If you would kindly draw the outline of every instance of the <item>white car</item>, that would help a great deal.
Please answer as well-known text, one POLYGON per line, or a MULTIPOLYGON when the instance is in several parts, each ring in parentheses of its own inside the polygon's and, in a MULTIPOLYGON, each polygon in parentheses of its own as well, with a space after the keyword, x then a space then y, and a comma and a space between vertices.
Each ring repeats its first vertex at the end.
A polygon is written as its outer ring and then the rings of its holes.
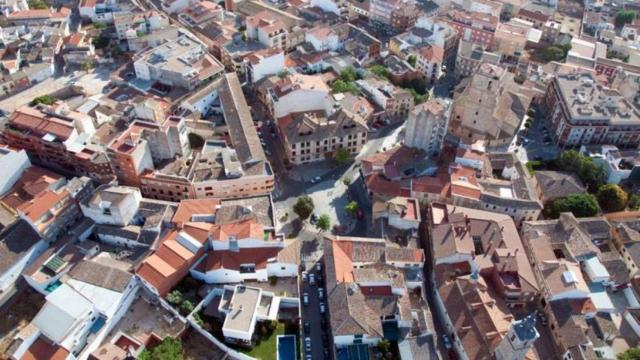
POLYGON ((306 337, 304 341, 305 343, 305 349, 307 352, 311 352, 311 341, 310 337, 306 337))
POLYGON ((326 309, 326 308, 324 303, 320 303, 319 308, 320 306, 320 313, 323 314, 325 313, 326 309))
POLYGON ((323 300, 324 296, 324 289, 322 288, 318 288, 318 296, 320 300, 323 300))
POLYGON ((310 275, 309 273, 309 277, 308 275, 310 285, 314 286, 316 281, 315 275, 312 272, 310 275))
POLYGON ((320 182, 321 181, 321 177, 319 176, 314 177, 311 181, 311 183, 315 184, 316 183, 320 182))
POLYGON ((305 292, 303 295, 303 303, 306 307, 309 303, 309 297, 308 293, 305 292))

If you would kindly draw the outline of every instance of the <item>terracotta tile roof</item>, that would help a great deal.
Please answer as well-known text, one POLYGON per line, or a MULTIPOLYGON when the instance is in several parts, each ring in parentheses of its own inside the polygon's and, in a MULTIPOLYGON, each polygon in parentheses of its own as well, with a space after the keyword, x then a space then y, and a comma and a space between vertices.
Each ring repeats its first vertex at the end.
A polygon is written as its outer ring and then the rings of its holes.
POLYGON ((23 173, 21 177, 10 192, 5 195, 1 200, 5 204, 13 209, 17 208, 22 204, 32 199, 53 184, 63 178, 60 175, 43 168, 34 165, 26 169, 23 173))
POLYGON ((178 223, 190 222, 193 215, 215 214, 216 208, 220 203, 220 199, 191 199, 189 200, 184 200, 180 202, 176 211, 171 222, 178 223))
POLYGON ((239 223, 233 223, 218 225, 213 225, 211 228, 210 233, 213 240, 226 241, 232 236, 239 240, 243 239, 252 238, 262 239, 264 235, 264 226, 256 221, 247 221, 239 223))
POLYGON ((275 247, 266 247, 262 248, 241 248, 237 251, 231 251, 227 250, 221 251, 210 251, 205 261, 203 261, 198 269, 204 272, 221 269, 240 270, 240 264, 255 264, 256 271, 257 270, 265 269, 269 260, 276 259, 280 249, 275 247))
POLYGON ((37 110, 26 106, 24 106, 14 111, 9 119, 10 124, 20 129, 27 129, 32 131, 41 136, 48 134, 55 135, 58 139, 63 141, 69 138, 74 130, 73 124, 71 122, 65 121, 52 117, 37 110))
POLYGON ((419 55, 423 58, 430 62, 442 63, 444 59, 444 50, 442 47, 435 45, 431 45, 423 47, 419 50, 419 55))
POLYGON ((446 198, 449 196, 451 184, 447 176, 438 176, 434 177, 426 176, 422 176, 411 180, 411 189, 412 193, 416 192, 418 193, 435 194, 439 194, 441 197, 446 198))
POLYGON ((502 273, 498 259, 502 249, 514 257, 515 265, 518 278, 517 284, 521 287, 523 292, 532 291, 537 291, 538 285, 524 249, 522 242, 512 218, 507 215, 450 205, 446 205, 445 217, 431 226, 430 234, 433 245, 433 256, 436 261, 446 259, 455 254, 467 254, 481 252, 475 256, 475 261, 481 269, 495 269, 502 273), (482 245, 476 247, 477 242, 482 245))
POLYGON ((36 340, 28 349, 22 357, 21 360, 66 360, 68 355, 69 355, 69 351, 62 347, 54 344, 50 343, 41 336, 36 339, 36 340))
POLYGON ((438 291, 447 311, 462 345, 470 359, 490 359, 493 352, 506 334, 513 317, 504 304, 492 293, 481 277, 475 284, 467 277, 459 277, 453 281, 444 283, 438 287, 438 291))
POLYGON ((70 196, 69 192, 65 190, 58 192, 51 190, 46 190, 30 201, 19 206, 18 210, 24 213, 31 221, 36 222, 49 211, 55 208, 56 205, 64 201, 65 197, 70 196))

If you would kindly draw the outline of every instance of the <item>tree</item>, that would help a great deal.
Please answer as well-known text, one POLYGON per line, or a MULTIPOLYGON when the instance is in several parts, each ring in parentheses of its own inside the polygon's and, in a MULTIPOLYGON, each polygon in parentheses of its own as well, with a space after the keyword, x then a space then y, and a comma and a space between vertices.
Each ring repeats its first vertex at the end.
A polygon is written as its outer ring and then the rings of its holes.
POLYGON ((97 37, 94 37, 92 40, 92 44, 94 45, 95 49, 101 49, 105 48, 109 45, 110 41, 110 39, 108 37, 101 35, 97 37))
POLYGON ((81 65, 81 69, 85 71, 88 71, 92 69, 93 67, 93 63, 89 60, 85 60, 81 65))
POLYGON ((417 56, 415 55, 411 55, 407 58, 407 62, 412 66, 415 67, 417 59, 417 56))
POLYGON ((146 349, 138 355, 138 360, 183 360, 183 352, 182 345, 181 341, 170 337, 166 337, 155 347, 151 350, 146 349))
POLYGON ((384 338, 379 341, 377 346, 379 350, 383 353, 384 353, 388 352, 391 346, 391 344, 389 340, 385 338, 384 338))
POLYGON ((575 173, 580 178, 583 183, 585 183, 591 192, 596 192, 604 182, 605 176, 604 167, 596 165, 590 157, 581 154, 574 150, 570 150, 563 152, 557 162, 558 163, 558 167, 567 171, 575 173))
POLYGON ((358 203, 355 201, 350 201, 345 207, 345 211, 351 215, 355 215, 359 208, 359 207, 358 203))
POLYGON ((105 23, 99 22, 94 24, 94 28, 98 30, 105 29, 107 27, 105 23))
POLYGON ((181 314, 186 315, 190 313, 194 310, 195 306, 193 304, 190 300, 184 300, 181 304, 179 309, 181 314))
POLYGON ((625 25, 626 24, 631 23, 635 20, 636 16, 636 12, 632 10, 621 10, 617 13, 616 14, 615 19, 615 23, 617 27, 621 27, 625 25))
POLYGON ((28 0, 27 4, 28 2, 29 9, 48 9, 48 6, 44 1, 40 0, 28 0))
POLYGON ((640 209, 640 194, 636 193, 634 193, 629 197, 628 206, 631 210, 636 210, 640 209))
POLYGON ((343 148, 337 149, 334 155, 334 159, 337 163, 342 164, 348 162, 351 157, 350 152, 343 148))
POLYGON ((282 79, 286 78, 289 74, 288 70, 286 69, 279 71, 277 75, 280 79, 282 79))
POLYGON ((35 106, 39 104, 51 105, 55 103, 57 99, 52 96, 48 95, 43 95, 37 97, 32 100, 30 104, 31 106, 35 106))
POLYGON ((346 92, 357 93, 357 88, 354 84, 350 82, 346 82, 340 79, 339 79, 335 81, 334 82, 332 86, 332 92, 335 93, 344 93, 346 92))
POLYGON ((640 360, 640 348, 631 348, 617 355, 617 359, 620 360, 640 360))
POLYGON ((341 72, 340 75, 341 79, 345 82, 349 83, 355 81, 357 78, 357 74, 355 68, 351 65, 350 65, 341 72))
POLYGON ((203 147, 205 142, 204 138, 198 134, 196 133, 189 133, 188 136, 188 140, 191 148, 194 149, 199 149, 203 147))
POLYGON ((551 47, 544 48, 542 52, 542 56, 543 60, 547 62, 554 61, 560 61, 564 59, 565 55, 565 54, 562 48, 555 46, 549 46, 551 47))
POLYGON ((314 209, 314 205, 313 201, 311 197, 304 195, 306 196, 299 197, 296 203, 293 208, 293 210, 298 216, 302 220, 306 220, 312 213, 314 209))
POLYGON ((571 194, 569 196, 555 200, 550 210, 548 210, 547 215, 553 218, 557 218, 561 212, 571 212, 577 217, 586 217, 595 216, 598 212, 598 204, 596 198, 590 194, 571 194))
POLYGON ((370 72, 379 77, 388 79, 390 77, 390 73, 384 66, 376 64, 377 65, 372 65, 369 69, 370 72))
POLYGON ((323 231, 328 231, 331 227, 331 221, 328 215, 326 214, 322 214, 318 219, 316 226, 319 229, 323 231))
POLYGON ((601 208, 605 211, 621 211, 625 209, 628 201, 628 195, 619 185, 615 184, 607 184, 600 187, 597 194, 597 198, 601 208))
POLYGON ((171 304, 175 306, 179 305, 180 304, 184 301, 184 298, 182 294, 179 290, 174 290, 167 295, 166 300, 171 304))

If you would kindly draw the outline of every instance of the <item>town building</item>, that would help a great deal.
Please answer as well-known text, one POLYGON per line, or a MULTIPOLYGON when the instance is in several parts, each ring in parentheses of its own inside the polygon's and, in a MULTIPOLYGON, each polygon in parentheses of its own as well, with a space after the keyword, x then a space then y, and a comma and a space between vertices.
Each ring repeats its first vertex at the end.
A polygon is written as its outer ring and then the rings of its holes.
POLYGON ((383 110, 378 117, 378 120, 388 119, 391 121, 399 121, 405 119, 409 113, 415 106, 415 101, 413 95, 407 90, 397 87, 385 80, 372 76, 365 79, 356 80, 356 85, 362 90, 369 100, 383 110))
POLYGON ((443 265, 444 270, 435 277, 443 276, 443 285, 448 283, 447 274, 450 268, 467 269, 461 275, 471 276, 467 281, 472 282, 481 278, 485 280, 485 286, 493 288, 499 298, 509 307, 522 307, 533 302, 539 290, 538 284, 513 219, 507 215, 492 212, 436 203, 431 205, 429 212, 431 226, 429 231, 433 246, 433 260, 436 267, 443 265))
POLYGON ((552 139, 560 146, 574 146, 596 144, 602 144, 622 146, 636 146, 640 141, 640 111, 637 105, 624 98, 618 91, 607 88, 597 83, 595 77, 589 73, 560 75, 556 77, 549 83, 545 96, 545 104, 552 139))
POLYGON ((430 45, 425 47, 420 48, 416 57, 416 69, 420 72, 427 83, 432 84, 436 82, 443 74, 443 68, 445 60, 444 49, 436 45, 430 45))
POLYGON ((451 109, 451 105, 450 101, 443 99, 431 99, 424 103, 416 106, 410 113, 406 124, 405 131, 404 144, 409 147, 422 149, 428 154, 432 155, 440 153, 447 130, 451 109))
POLYGON ((501 54, 487 51, 482 45, 467 41, 461 39, 459 43, 455 66, 455 75, 461 78, 469 77, 477 72, 481 64, 485 63, 497 66, 499 66, 501 61, 501 54))
POLYGON ((246 68, 246 73, 248 78, 251 83, 256 83, 268 76, 279 74, 280 72, 285 71, 285 58, 283 50, 276 47, 257 51, 247 57, 246 68))
POLYGON ((122 270, 90 260, 85 260, 78 263, 67 273, 68 278, 46 296, 46 302, 31 322, 31 331, 19 332, 13 340, 16 346, 12 356, 16 358, 29 359, 38 359, 47 354, 53 354, 52 357, 63 359, 86 358, 98 347, 109 331, 126 313, 134 299, 138 289, 134 275, 122 270))
POLYGON ((540 199, 544 204, 548 204, 560 198, 568 196, 572 194, 579 194, 586 193, 586 188, 582 182, 578 177, 571 173, 556 171, 551 171, 541 170, 535 172, 536 185, 537 191, 540 195, 540 199))
POLYGON ((488 64, 482 64, 471 78, 464 79, 454 93, 452 114, 449 126, 450 133, 458 137, 462 143, 473 143, 477 141, 485 141, 487 146, 503 145, 508 143, 512 140, 523 121, 531 101, 531 97, 522 86, 515 83, 513 74, 500 67, 488 64))
POLYGON ((417 9, 414 0, 394 0, 390 1, 376 0, 371 0, 369 7, 369 19, 373 22, 378 22, 385 25, 388 25, 400 31, 404 31, 411 27, 415 24, 417 17, 417 9))
POLYGON ((19 108, 12 113, 2 133, 3 142, 11 147, 25 149, 34 163, 56 168, 66 172, 70 171, 79 176, 86 175, 100 182, 108 181, 113 177, 110 163, 101 146, 88 141, 95 131, 93 120, 87 115, 70 110, 66 103, 57 103, 52 106, 40 105, 34 108, 25 106, 19 108))
POLYGON ((179 87, 191 91, 204 82, 219 75, 223 72, 223 65, 209 54, 203 45, 187 36, 183 35, 177 39, 163 44, 136 55, 134 61, 134 67, 137 79, 146 81, 159 82, 165 85, 179 87))
POLYGON ((479 12, 454 10, 449 15, 449 25, 457 31, 461 39, 474 43, 479 44, 489 49, 493 47, 495 32, 499 22, 498 14, 491 14, 479 12))
POLYGON ((333 158, 340 149, 346 150, 350 156, 358 154, 367 141, 368 129, 365 120, 358 114, 342 108, 329 113, 325 113, 321 111, 297 113, 287 115, 278 119, 278 132, 281 136, 287 157, 292 164, 299 164, 333 158))
POLYGON ((333 105, 330 94, 330 88, 319 75, 305 75, 297 74, 288 74, 284 79, 274 75, 265 79, 262 83, 258 85, 258 91, 260 98, 267 108, 272 116, 276 119, 295 113, 301 113, 313 111, 322 111, 329 112, 333 105))
POLYGON ((289 47, 289 33, 287 24, 272 12, 264 10, 246 19, 246 32, 248 39, 256 40, 268 48, 275 47, 286 51, 289 47))

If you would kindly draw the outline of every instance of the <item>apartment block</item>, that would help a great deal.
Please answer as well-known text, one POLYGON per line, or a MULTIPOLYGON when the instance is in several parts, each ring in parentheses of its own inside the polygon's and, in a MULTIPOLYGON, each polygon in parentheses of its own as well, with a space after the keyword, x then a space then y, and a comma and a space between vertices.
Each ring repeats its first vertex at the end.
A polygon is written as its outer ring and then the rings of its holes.
POLYGON ((136 55, 134 59, 134 67, 137 79, 148 81, 156 81, 169 86, 180 87, 191 91, 204 82, 223 73, 223 66, 209 54, 203 44, 184 35, 176 39, 136 55))
POLYGON ((545 96, 545 103, 547 118, 550 124, 550 135, 559 146, 574 146, 594 144, 604 144, 631 147, 636 147, 640 142, 640 111, 637 105, 624 98, 618 91, 604 87, 596 82, 594 75, 588 73, 560 75, 553 78, 549 84, 545 96))
POLYGON ((72 172, 77 175, 87 175, 98 181, 109 181, 112 176, 111 167, 102 147, 87 141, 95 131, 91 117, 68 109, 67 105, 63 103, 58 103, 52 106, 41 105, 34 108, 23 106, 12 113, 2 133, 3 142, 11 147, 23 149, 29 154, 32 161, 36 163, 72 172))
POLYGON ((410 113, 405 128, 405 133, 404 144, 409 147, 418 148, 423 150, 430 155, 439 154, 442 148, 444 137, 447 131, 451 110, 451 102, 445 99, 432 99, 422 104, 417 105, 410 113))
POLYGON ((338 150, 345 149, 351 156, 358 154, 367 140, 368 128, 364 119, 358 114, 341 108, 329 114, 319 111, 312 112, 294 113, 278 119, 278 131, 284 142, 285 151, 290 162, 294 164, 299 164, 333 158, 338 150))

